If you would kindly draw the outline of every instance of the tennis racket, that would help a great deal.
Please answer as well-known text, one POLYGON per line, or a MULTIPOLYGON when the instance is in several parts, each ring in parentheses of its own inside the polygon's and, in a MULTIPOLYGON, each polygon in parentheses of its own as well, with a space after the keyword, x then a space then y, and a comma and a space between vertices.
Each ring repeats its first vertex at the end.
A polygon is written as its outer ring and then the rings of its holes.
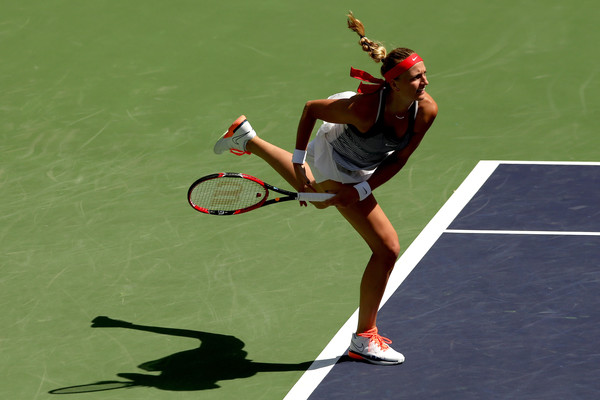
POLYGON ((305 201, 325 201, 335 195, 328 193, 297 193, 278 188, 268 184, 259 179, 249 175, 240 173, 215 173, 196 180, 190 187, 188 191, 188 202, 194 209, 203 213, 214 215, 234 215, 244 213, 268 205, 292 200, 305 201), (285 195, 285 197, 276 197, 270 198, 270 191, 285 195))

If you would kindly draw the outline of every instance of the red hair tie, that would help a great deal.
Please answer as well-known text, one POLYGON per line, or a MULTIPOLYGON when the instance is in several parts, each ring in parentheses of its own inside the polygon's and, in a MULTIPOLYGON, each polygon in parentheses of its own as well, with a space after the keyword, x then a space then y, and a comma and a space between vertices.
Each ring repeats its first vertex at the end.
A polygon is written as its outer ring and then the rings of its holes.
POLYGON ((357 90, 358 93, 364 93, 368 94, 373 93, 379 90, 384 85, 385 81, 381 79, 373 77, 373 76, 366 72, 361 70, 355 69, 351 67, 350 76, 352 77, 368 83, 360 83, 360 84, 357 90))

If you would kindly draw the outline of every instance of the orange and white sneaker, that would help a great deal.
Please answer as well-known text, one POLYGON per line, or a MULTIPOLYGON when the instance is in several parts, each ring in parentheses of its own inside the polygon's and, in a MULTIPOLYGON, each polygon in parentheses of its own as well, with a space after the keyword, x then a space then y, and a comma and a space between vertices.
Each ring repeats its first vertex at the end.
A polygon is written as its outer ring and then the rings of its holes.
POLYGON ((353 333, 350 346, 348 353, 349 357, 360 360, 364 360, 373 364, 386 365, 396 365, 404 362, 405 358, 402 354, 394 350, 388 345, 392 343, 390 339, 380 336, 376 327, 360 334, 353 333))
POLYGON ((247 142, 256 136, 256 133, 244 115, 242 115, 231 125, 226 133, 222 135, 220 139, 216 143, 213 150, 217 154, 221 154, 227 150, 237 155, 250 154, 250 152, 246 151, 246 146, 247 142))

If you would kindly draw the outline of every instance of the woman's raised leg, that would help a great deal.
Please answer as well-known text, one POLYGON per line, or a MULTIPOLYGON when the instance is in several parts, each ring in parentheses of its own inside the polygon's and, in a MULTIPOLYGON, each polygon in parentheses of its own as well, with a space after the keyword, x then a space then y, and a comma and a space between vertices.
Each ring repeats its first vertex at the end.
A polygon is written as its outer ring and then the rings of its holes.
MULTIPOLYGON (((292 154, 285 150, 268 142, 257 136, 247 143, 246 148, 251 153, 260 157, 265 161, 277 172, 293 187, 298 191, 296 176, 291 159, 292 159, 292 154)), ((306 166, 308 178, 312 181, 314 181, 312 174, 307 166, 306 166)))
MULTIPOLYGON (((229 150, 237 154, 252 153, 262 158, 291 185, 297 190, 300 190, 296 177, 292 161, 292 154, 258 137, 245 116, 242 115, 231 125, 226 133, 218 140, 214 146, 214 153, 221 154, 229 150)), ((312 183, 315 179, 306 164, 305 169, 308 178, 312 183)))

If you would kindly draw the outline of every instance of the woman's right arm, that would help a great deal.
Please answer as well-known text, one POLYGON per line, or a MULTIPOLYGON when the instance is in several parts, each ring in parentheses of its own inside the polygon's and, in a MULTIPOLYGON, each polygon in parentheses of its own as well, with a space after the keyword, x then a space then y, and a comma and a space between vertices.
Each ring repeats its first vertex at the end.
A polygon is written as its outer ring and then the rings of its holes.
POLYGON ((311 134, 318 119, 327 122, 341 124, 351 124, 363 132, 368 131, 375 122, 379 100, 378 96, 359 94, 349 98, 334 98, 309 101, 305 104, 298 127, 296 144, 296 148, 304 150, 309 142, 311 134))
MULTIPOLYGON (((356 96, 348 99, 333 99, 313 100, 306 103, 301 116, 298 127, 296 141, 296 150, 305 151, 311 136, 317 120, 320 120, 333 123, 348 124, 359 126, 364 124, 359 111, 365 106, 361 106, 360 96, 356 96)), ((299 186, 301 192, 308 189, 314 191, 306 175, 304 164, 294 163, 294 168, 299 186)))

